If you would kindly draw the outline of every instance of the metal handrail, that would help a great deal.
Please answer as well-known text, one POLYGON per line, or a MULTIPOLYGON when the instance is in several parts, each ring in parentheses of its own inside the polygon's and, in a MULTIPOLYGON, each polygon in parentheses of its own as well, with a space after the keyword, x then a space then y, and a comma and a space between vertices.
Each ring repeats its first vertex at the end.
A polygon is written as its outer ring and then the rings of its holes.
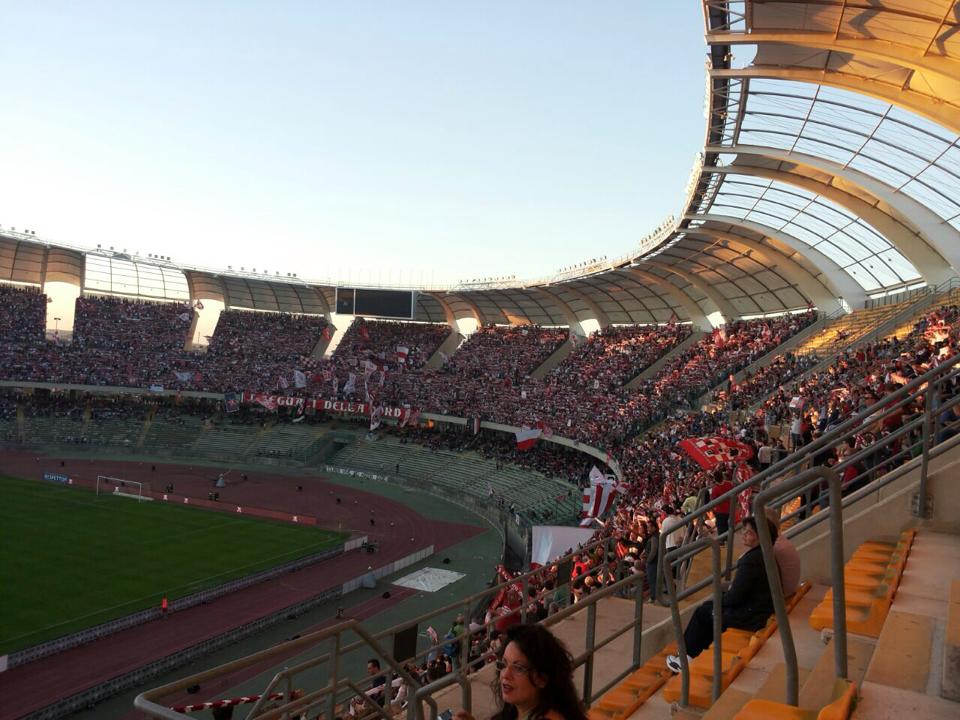
MULTIPOLYGON (((713 702, 718 699, 722 691, 722 589, 720 579, 720 551, 719 540, 715 537, 704 537, 685 547, 678 548, 667 554, 665 560, 668 567, 685 559, 689 559, 706 547, 710 547, 712 560, 713 612, 713 674, 711 692, 713 702)), ((671 617, 677 639, 678 655, 681 667, 681 688, 680 703, 685 707, 689 702, 690 671, 679 606, 679 594, 671 572, 665 572, 665 578, 670 601, 671 617)))
POLYGON ((775 498, 790 492, 796 493, 814 484, 827 483, 830 496, 829 516, 830 522, 831 571, 833 590, 833 603, 835 670, 837 677, 845 679, 847 675, 847 643, 843 565, 844 561, 842 504, 840 477, 831 468, 815 467, 793 478, 784 480, 781 485, 765 489, 758 493, 753 502, 753 510, 768 583, 773 601, 775 614, 782 643, 786 670, 786 703, 797 707, 799 700, 799 674, 797 657, 771 535, 765 512, 768 503, 775 498))

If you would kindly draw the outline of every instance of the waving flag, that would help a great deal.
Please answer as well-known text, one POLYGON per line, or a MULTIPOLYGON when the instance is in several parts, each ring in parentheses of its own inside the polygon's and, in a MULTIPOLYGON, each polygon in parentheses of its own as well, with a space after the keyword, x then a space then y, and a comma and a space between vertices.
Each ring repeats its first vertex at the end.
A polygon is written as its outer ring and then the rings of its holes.
POLYGON ((537 442, 542 435, 542 430, 535 428, 531 428, 524 426, 521 430, 515 433, 517 449, 521 451, 525 451, 530 449, 535 446, 537 442))
POLYGON ((325 342, 330 342, 332 335, 330 325, 326 325, 323 329, 321 334, 322 338, 325 342))
POLYGON ((594 472, 598 469, 595 466, 591 472, 591 485, 583 491, 582 519, 598 518, 605 514, 612 506, 619 488, 619 484, 614 478, 603 476, 603 479, 597 479, 594 472))
POLYGON ((381 405, 374 408, 371 413, 370 420, 370 430, 372 431, 377 429, 382 424, 382 420, 384 413, 384 407, 381 405))
POLYGON ((346 382, 343 387, 343 391, 345 394, 349 394, 355 391, 356 381, 356 375, 353 373, 349 373, 348 378, 346 382))
POLYGON ((307 385, 307 379, 305 373, 299 370, 294 370, 293 374, 295 386, 298 388, 305 388, 307 385))
POLYGON ((678 446, 704 470, 710 470, 720 463, 750 460, 754 452, 750 446, 733 439, 717 436, 703 438, 689 438, 679 442, 678 446))
POLYGON ((409 354, 409 348, 405 346, 397 346, 396 350, 397 358, 400 363, 405 363, 409 354))

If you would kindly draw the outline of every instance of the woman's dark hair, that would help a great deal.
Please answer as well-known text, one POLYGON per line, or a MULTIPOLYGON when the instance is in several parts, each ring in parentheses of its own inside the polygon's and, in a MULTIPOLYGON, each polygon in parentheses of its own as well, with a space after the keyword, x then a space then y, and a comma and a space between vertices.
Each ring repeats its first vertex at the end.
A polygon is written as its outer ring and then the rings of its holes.
MULTIPOLYGON (((531 683, 535 673, 546 679, 546 684, 538 693, 538 704, 530 716, 530 720, 544 717, 548 712, 553 711, 567 720, 588 720, 573 682, 573 660, 568 650, 551 632, 541 625, 515 625, 507 632, 505 645, 513 642, 528 661, 531 683)), ((500 709, 491 720, 518 720, 518 712, 515 706, 503 703, 499 684, 501 675, 498 671, 494 685, 494 692, 500 709)))
MULTIPOLYGON (((779 534, 777 526, 771 521, 767 520, 767 525, 770 532, 771 543, 776 542, 779 534)), ((749 525, 756 533, 757 529, 757 518, 754 516, 748 516, 743 519, 744 525, 749 525)))

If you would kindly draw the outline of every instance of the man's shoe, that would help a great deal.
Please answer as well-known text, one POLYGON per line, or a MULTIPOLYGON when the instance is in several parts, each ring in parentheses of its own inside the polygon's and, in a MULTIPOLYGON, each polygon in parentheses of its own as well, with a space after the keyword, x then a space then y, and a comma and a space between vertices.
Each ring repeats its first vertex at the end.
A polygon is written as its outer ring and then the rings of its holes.
MULTIPOLYGON (((679 655, 669 655, 666 659, 666 665, 670 671, 678 675, 682 670, 681 663, 679 655)), ((687 655, 688 668, 693 659, 693 658, 687 655)))

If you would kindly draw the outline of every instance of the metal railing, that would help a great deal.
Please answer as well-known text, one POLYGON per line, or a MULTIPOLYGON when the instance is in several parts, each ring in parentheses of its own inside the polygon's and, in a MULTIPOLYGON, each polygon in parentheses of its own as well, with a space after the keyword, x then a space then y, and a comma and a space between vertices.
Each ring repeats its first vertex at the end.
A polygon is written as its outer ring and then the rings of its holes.
MULTIPOLYGON (((827 511, 830 518, 831 575, 833 594, 835 673, 838 678, 847 679, 847 643, 845 602, 842 498, 840 478, 831 468, 815 467, 774 487, 770 487, 758 493, 753 502, 753 513, 756 518, 765 518, 768 504, 775 507, 785 496, 789 497, 810 487, 820 487, 822 482, 827 484, 830 501, 827 511)), ((774 552, 772 536, 767 522, 756 522, 757 532, 784 654, 786 673, 786 703, 797 707, 799 700, 799 674, 798 661, 777 562, 774 552)))
MULTIPOLYGON (((163 698, 187 688, 270 662, 280 665, 294 653, 326 648, 320 655, 287 667, 277 672, 262 692, 263 696, 245 717, 261 720, 298 717, 303 712, 321 712, 326 719, 336 718, 336 705, 358 697, 369 711, 387 720, 393 720, 380 705, 368 697, 373 680, 356 681, 343 675, 344 657, 361 650, 381 658, 409 689, 406 715, 408 720, 437 720, 439 710, 433 694, 459 684, 461 708, 471 711, 472 695, 468 673, 483 661, 469 656, 472 637, 494 626, 500 618, 495 618, 479 626, 475 624, 456 637, 446 637, 403 662, 393 658, 382 643, 401 630, 460 612, 469 620, 469 611, 479 603, 486 605, 502 591, 519 588, 523 601, 515 613, 526 623, 531 579, 544 571, 540 569, 519 575, 479 593, 379 632, 369 632, 357 621, 349 620, 142 693, 134 700, 134 707, 149 717, 167 720, 182 720, 182 715, 163 703, 163 698), (427 659, 448 644, 456 644, 458 649, 453 672, 423 685, 405 669, 406 664, 427 659), (293 692, 300 682, 311 683, 308 673, 327 669, 326 685, 299 695, 293 692), (279 707, 263 712, 263 704, 275 692, 282 692, 284 697, 279 707), (429 707, 429 716, 424 713, 424 702, 429 707)), ((542 624, 552 625, 579 613, 586 613, 585 650, 574 658, 574 668, 584 667, 582 698, 587 706, 641 665, 644 573, 632 573, 622 561, 618 560, 614 582, 547 617, 542 624), (614 679, 595 689, 594 654, 630 631, 633 635, 632 659, 614 679), (602 638, 597 637, 597 603, 608 597, 633 597, 635 610, 631 620, 602 638)), ((602 549, 606 556, 615 550, 615 540, 609 538, 589 543, 556 562, 561 568, 576 554, 602 549)), ((577 578, 571 577, 555 588, 536 594, 535 599, 542 599, 562 588, 569 592, 577 578)), ((587 574, 609 571, 609 563, 604 563, 587 574)))
MULTIPOLYGON (((726 556, 708 577, 670 593, 669 601, 676 617, 678 603, 723 578, 729 578, 734 568, 733 551, 738 499, 742 493, 758 492, 752 506, 755 510, 774 506, 782 524, 795 523, 784 532, 793 536, 830 519, 832 532, 841 524, 843 509, 911 472, 919 470, 919 487, 915 514, 925 517, 930 461, 960 444, 960 392, 960 355, 955 355, 842 423, 819 438, 732 489, 707 502, 682 519, 671 532, 679 532, 686 538, 679 548, 666 553, 664 533, 660 537, 658 577, 666 579, 668 587, 678 566, 706 547, 705 538, 696 539, 696 531, 707 515, 729 501, 729 531, 716 541, 726 540, 726 556), (886 427, 886 435, 879 432, 875 442, 856 448, 855 441, 859 434, 886 427), (798 508, 785 513, 783 507, 799 498, 798 508)), ((842 545, 833 547, 831 572, 843 571, 842 545)), ((837 671, 845 675, 845 651, 841 662, 838 648, 837 671)), ((777 612, 780 625, 788 625, 782 605, 777 612)), ((843 594, 834 590, 835 611, 843 594)), ((791 639, 783 645, 789 654, 793 654, 791 639)), ((788 678, 788 685, 796 685, 796 674, 788 678)), ((770 533, 758 523, 758 534, 770 533)), ((768 569, 768 577, 779 577, 768 569)))

